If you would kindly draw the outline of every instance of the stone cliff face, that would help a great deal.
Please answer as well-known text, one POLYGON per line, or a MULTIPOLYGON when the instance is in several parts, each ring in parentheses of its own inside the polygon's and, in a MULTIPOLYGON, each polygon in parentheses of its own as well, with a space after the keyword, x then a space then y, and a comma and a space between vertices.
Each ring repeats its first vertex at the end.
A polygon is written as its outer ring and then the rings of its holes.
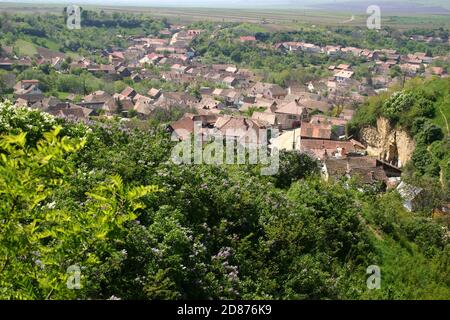
POLYGON ((405 130, 393 127, 389 122, 388 119, 382 118, 377 118, 377 127, 366 127, 361 130, 360 135, 361 142, 367 145, 367 151, 369 155, 374 156, 399 167, 403 166, 410 160, 415 147, 415 143, 413 139, 405 130))

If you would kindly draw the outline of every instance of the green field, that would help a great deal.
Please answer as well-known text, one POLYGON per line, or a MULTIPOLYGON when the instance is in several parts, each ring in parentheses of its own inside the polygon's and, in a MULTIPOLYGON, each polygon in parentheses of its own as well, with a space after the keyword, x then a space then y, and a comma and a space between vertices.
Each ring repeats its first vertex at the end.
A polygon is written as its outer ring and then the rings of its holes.
POLYGON ((19 39, 15 42, 14 47, 19 55, 20 56, 32 56, 37 53, 36 47, 37 46, 32 43, 21 39, 19 39))
MULTIPOLYGON (((114 12, 143 14, 159 18, 166 17, 170 23, 185 24, 200 21, 231 22, 246 22, 254 24, 259 24, 261 28, 268 31, 293 30, 305 25, 350 26, 366 26, 367 15, 355 14, 351 12, 339 11, 303 9, 232 9, 210 8, 163 8, 141 7, 97 6, 83 5, 83 8, 91 10, 102 10, 109 13, 114 12), (354 19, 349 22, 353 14, 354 19)), ((435 27, 449 27, 449 15, 438 15, 414 13, 407 14, 382 15, 382 25, 395 27, 401 29, 416 27, 430 28, 435 27)), ((0 3, 0 11, 10 13, 26 13, 30 14, 47 13, 62 14, 64 5, 34 4, 0 3)))

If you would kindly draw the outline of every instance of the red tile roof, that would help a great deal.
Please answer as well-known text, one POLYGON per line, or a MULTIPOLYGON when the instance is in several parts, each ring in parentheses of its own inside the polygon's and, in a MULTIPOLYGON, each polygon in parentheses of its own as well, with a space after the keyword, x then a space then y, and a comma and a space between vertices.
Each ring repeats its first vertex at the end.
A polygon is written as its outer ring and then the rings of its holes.
POLYGON ((240 39, 241 42, 252 41, 256 41, 256 40, 255 36, 241 36, 240 39))
POLYGON ((332 126, 328 124, 313 124, 305 122, 302 122, 301 127, 301 136, 303 137, 312 138, 327 139, 331 139, 332 131, 332 126))

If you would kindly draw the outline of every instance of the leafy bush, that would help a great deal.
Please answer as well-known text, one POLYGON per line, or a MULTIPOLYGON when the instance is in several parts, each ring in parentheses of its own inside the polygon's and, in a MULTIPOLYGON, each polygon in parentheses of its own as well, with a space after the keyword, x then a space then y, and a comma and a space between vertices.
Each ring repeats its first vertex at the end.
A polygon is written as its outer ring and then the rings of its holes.
POLYGON ((302 179, 311 175, 311 174, 318 173, 318 163, 312 158, 309 155, 295 151, 286 151, 282 150, 279 155, 280 164, 278 173, 274 177, 276 181, 276 186, 282 188, 288 187, 295 181, 302 179))
POLYGON ((381 109, 382 115, 389 119, 393 122, 397 122, 399 119, 401 114, 407 111, 412 107, 414 103, 414 99, 412 93, 400 92, 395 92, 388 100, 384 102, 381 109))
MULTIPOLYGON (((171 140, 162 127, 137 122, 123 123, 113 120, 92 124, 90 129, 63 122, 63 127, 42 132, 40 120, 17 131, 9 126, 0 140, 0 220, 5 221, 0 226, 0 296, 4 298, 41 299, 107 299, 113 296, 123 299, 281 299, 393 298, 449 297, 448 282, 442 275, 446 269, 448 245, 442 226, 406 213, 397 194, 392 191, 383 196, 363 192, 351 184, 323 182, 316 174, 318 165, 306 155, 294 151, 281 154, 280 175, 273 177, 261 176, 256 165, 176 165, 170 161, 171 140), (366 267, 375 263, 381 266, 384 278, 381 290, 369 292, 366 287, 366 267), (81 269, 81 290, 69 290, 65 284, 68 279, 67 267, 77 264, 81 269), (404 269, 395 264, 399 256, 404 261, 419 261, 420 270, 404 269), (26 137, 36 130, 41 138, 31 145, 26 137), (408 283, 396 279, 401 270, 408 283)), ((24 109, 23 119, 28 119, 35 111, 24 109)), ((7 112, 15 115, 15 108, 7 112)), ((7 114, 4 119, 15 118, 7 114)))

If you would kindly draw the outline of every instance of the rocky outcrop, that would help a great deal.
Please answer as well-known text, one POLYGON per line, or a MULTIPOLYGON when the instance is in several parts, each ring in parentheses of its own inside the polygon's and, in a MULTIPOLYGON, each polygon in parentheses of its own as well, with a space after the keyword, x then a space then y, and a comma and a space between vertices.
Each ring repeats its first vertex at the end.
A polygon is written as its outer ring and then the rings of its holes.
POLYGON ((367 127, 362 129, 360 133, 360 139, 367 147, 367 151, 369 155, 374 156, 399 167, 404 166, 411 158, 415 147, 415 143, 412 137, 403 129, 394 127, 390 124, 388 119, 381 117, 377 119, 377 127, 367 127))

